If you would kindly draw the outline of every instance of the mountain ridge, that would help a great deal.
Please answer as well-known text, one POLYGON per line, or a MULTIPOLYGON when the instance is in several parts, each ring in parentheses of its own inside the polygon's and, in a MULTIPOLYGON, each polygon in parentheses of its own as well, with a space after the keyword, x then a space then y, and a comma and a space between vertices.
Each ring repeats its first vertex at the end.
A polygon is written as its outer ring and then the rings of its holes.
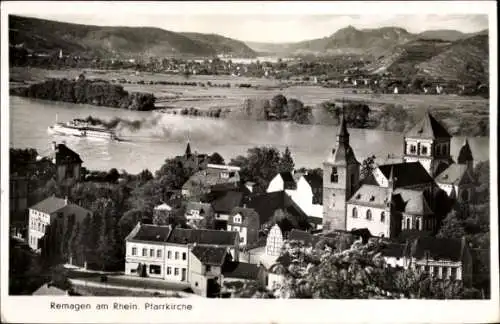
POLYGON ((61 50, 68 54, 87 54, 100 56, 111 55, 117 56, 136 57, 196 56, 203 57, 221 55, 236 55, 248 57, 255 57, 256 53, 243 42, 215 34, 187 33, 179 33, 159 28, 151 27, 101 26, 77 24, 13 15, 9 15, 9 44, 14 45, 22 44, 29 50, 36 52, 52 52, 61 50))

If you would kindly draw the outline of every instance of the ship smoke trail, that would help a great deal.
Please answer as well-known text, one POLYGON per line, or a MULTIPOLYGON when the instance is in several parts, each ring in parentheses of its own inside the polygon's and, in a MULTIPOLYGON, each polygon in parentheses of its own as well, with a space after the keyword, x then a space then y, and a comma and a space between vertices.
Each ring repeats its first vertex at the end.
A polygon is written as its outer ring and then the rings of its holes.
POLYGON ((125 128, 133 132, 137 132, 143 128, 150 128, 156 126, 160 120, 161 116, 156 116, 149 118, 145 118, 138 120, 131 120, 119 117, 115 117, 108 121, 97 117, 89 116, 84 120, 92 125, 101 125, 109 129, 121 129, 125 128))

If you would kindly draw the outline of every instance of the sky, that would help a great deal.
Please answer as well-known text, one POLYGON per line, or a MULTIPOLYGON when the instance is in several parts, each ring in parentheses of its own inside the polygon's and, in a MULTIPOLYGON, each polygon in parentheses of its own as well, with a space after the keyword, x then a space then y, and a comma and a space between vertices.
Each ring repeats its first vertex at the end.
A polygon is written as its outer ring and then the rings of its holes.
MULTIPOLYGON (((211 9, 208 14, 193 7, 183 7, 179 5, 171 10, 167 7, 149 7, 142 5, 136 8, 131 5, 126 7, 110 5, 99 10, 99 7, 81 6, 66 7, 66 9, 36 10, 31 6, 24 6, 19 14, 27 16, 75 23, 106 26, 134 26, 157 27, 171 31, 184 32, 214 33, 244 41, 280 43, 295 42, 329 36, 339 29, 351 25, 357 28, 375 28, 392 26, 401 27, 413 33, 436 29, 453 29, 468 33, 475 32, 488 28, 488 16, 484 14, 472 14, 454 13, 450 3, 444 4, 447 15, 426 14, 391 14, 383 13, 383 9, 389 5, 375 7, 378 11, 357 7, 355 11, 370 12, 370 15, 334 14, 324 14, 324 12, 341 12, 335 8, 322 10, 301 10, 290 10, 290 4, 280 3, 281 7, 271 7, 285 10, 269 10, 267 6, 245 3, 246 7, 253 10, 241 10, 242 6, 227 8, 227 3, 217 6, 197 6, 211 9), (306 12, 298 15, 297 12, 306 12)), ((416 3, 417 8, 430 8, 422 5, 426 2, 416 3)), ((317 8, 311 5, 303 8, 317 8)), ((469 6, 472 13, 475 8, 469 6)), ((403 3, 403 8, 409 7, 403 3)))

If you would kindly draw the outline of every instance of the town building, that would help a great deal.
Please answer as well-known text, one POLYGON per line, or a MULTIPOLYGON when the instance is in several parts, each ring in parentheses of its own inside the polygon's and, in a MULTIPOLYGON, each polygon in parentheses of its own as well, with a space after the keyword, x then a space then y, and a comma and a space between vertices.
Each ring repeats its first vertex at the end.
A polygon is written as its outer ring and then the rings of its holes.
POLYGON ((469 144, 466 140, 459 155, 459 163, 454 163, 450 155, 450 143, 451 137, 447 131, 430 113, 426 113, 422 119, 404 137, 404 155, 402 163, 378 165, 363 181, 359 181, 359 165, 349 144, 349 136, 343 117, 337 138, 337 146, 324 164, 323 193, 323 231, 339 230, 368 229, 374 236, 396 238, 406 231, 414 231, 422 233, 437 233, 442 219, 449 209, 449 201, 454 199, 457 193, 462 196, 457 199, 461 201, 470 201, 474 193, 474 183, 471 171, 473 160, 469 144))
POLYGON ((207 246, 218 247, 226 249, 231 257, 233 261, 239 261, 239 232, 233 232, 199 229, 185 229, 168 226, 143 224, 139 223, 136 226, 126 238, 126 251, 125 274, 146 277, 159 278, 170 281, 188 283, 189 261, 189 255, 194 246, 207 246))
POLYGON ((189 262, 190 268, 188 281, 189 281, 191 288, 195 293, 204 297, 215 297, 212 294, 218 291, 220 286, 222 285, 222 267, 228 257, 227 249, 223 247, 211 246, 200 246, 196 245, 190 250, 189 257, 189 262))
POLYGON ((219 184, 234 183, 240 183, 240 178, 239 174, 240 168, 235 166, 211 164, 207 164, 205 169, 200 170, 190 177, 182 187, 182 195, 189 197, 203 195, 209 193, 212 186, 219 184))
POLYGON ((196 152, 192 152, 191 147, 189 141, 186 146, 185 152, 184 155, 178 156, 177 157, 178 159, 179 157, 182 162, 183 166, 186 168, 191 168, 195 170, 198 170, 203 169, 207 166, 208 162, 208 155, 206 154, 200 154, 196 152))
POLYGON ((56 167, 56 181, 59 182, 72 179, 79 182, 82 178, 82 164, 83 162, 78 154, 69 148, 64 144, 56 144, 56 142, 52 142, 53 146, 52 160, 56 167))
POLYGON ((30 248, 40 253, 44 246, 43 239, 49 228, 56 223, 57 227, 51 228, 51 232, 58 237, 62 237, 64 228, 75 222, 81 222, 85 217, 93 215, 90 211, 75 204, 70 203, 67 198, 63 199, 52 196, 43 200, 29 208, 29 222, 28 241, 30 248))
POLYGON ((260 218, 258 214, 254 209, 241 207, 235 207, 231 213, 228 220, 227 225, 227 231, 234 231, 239 232, 240 242, 240 246, 244 246, 251 245, 255 244, 259 239, 260 222, 260 218))
POLYGON ((195 202, 191 201, 186 204, 186 208, 185 215, 187 222, 191 227, 196 228, 200 228, 205 220, 209 219, 214 217, 214 213, 213 209, 211 205, 207 203, 195 202))

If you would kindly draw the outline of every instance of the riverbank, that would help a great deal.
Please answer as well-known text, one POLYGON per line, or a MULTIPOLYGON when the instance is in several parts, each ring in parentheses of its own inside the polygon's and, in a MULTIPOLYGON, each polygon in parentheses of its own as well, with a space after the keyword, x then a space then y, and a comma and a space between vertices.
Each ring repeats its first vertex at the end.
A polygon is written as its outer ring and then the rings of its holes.
MULTIPOLYGON (((252 120, 267 120, 263 118, 257 118, 244 113, 246 100, 270 100, 279 93, 287 98, 299 100, 305 106, 311 108, 312 117, 306 123, 304 118, 300 118, 302 123, 332 126, 337 123, 326 116, 321 108, 321 103, 349 101, 366 104, 370 109, 369 121, 364 127, 370 129, 378 129, 388 131, 404 131, 420 118, 424 111, 429 110, 446 125, 452 135, 477 136, 489 136, 489 101, 479 97, 462 97, 451 95, 374 94, 355 90, 351 88, 324 88, 318 85, 309 84, 305 85, 295 84, 286 85, 275 79, 222 76, 191 76, 187 79, 180 76, 157 73, 137 73, 128 70, 114 71, 85 70, 86 79, 101 79, 120 86, 126 91, 148 92, 155 96, 155 109, 173 115, 252 120), (247 84, 251 87, 238 87, 242 84, 247 84)), ((11 68, 11 86, 31 84, 49 78, 75 78, 82 70, 48 70, 28 68, 11 68)), ((275 116, 271 116, 271 120, 276 120, 275 116)))

